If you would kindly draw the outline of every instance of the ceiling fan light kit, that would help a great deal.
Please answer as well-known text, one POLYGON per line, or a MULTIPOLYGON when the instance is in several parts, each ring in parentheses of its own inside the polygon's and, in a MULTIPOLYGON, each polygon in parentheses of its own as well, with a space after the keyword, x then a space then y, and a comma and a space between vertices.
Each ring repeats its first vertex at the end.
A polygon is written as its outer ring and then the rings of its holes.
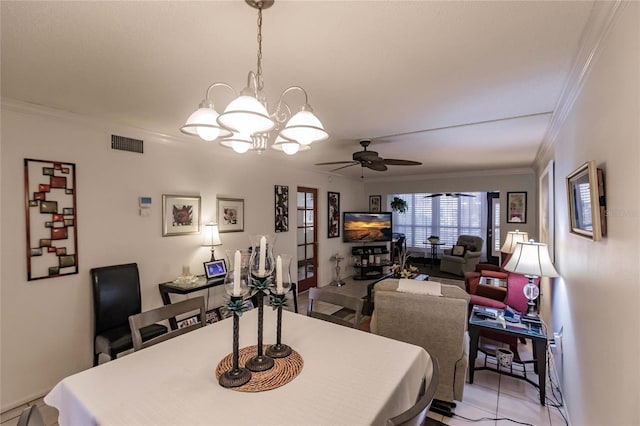
POLYGON ((329 135, 309 104, 307 92, 301 86, 292 86, 284 90, 280 96, 273 111, 269 112, 266 107, 267 103, 263 91, 264 85, 262 75, 262 10, 271 7, 275 0, 244 0, 248 5, 258 10, 258 48, 256 72, 250 71, 247 78, 247 85, 238 96, 234 88, 226 83, 218 82, 212 84, 207 88, 205 96, 198 109, 190 115, 180 131, 188 135, 197 136, 206 141, 219 140, 220 144, 239 153, 250 151, 263 152, 271 141, 271 147, 288 155, 310 149, 309 145, 314 142, 328 139, 329 135), (236 98, 229 103, 221 115, 216 111, 211 95, 212 90, 217 87, 225 87, 233 92, 236 98), (285 94, 293 91, 300 91, 304 96, 304 104, 295 115, 284 101, 285 94))

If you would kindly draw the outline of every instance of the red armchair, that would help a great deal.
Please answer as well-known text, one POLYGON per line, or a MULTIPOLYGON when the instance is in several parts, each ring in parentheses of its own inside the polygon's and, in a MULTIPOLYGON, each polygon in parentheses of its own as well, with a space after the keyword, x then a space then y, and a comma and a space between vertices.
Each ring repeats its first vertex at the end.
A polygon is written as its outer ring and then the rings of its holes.
MULTIPOLYGON (((469 305, 471 313, 473 305, 477 305, 504 310, 508 305, 517 312, 526 313, 528 301, 523 291, 528 282, 528 278, 523 275, 511 272, 505 272, 507 281, 507 289, 490 285, 478 284, 479 279, 472 281, 467 289, 470 295, 470 301, 469 305)), ((508 344, 510 349, 514 354, 517 360, 519 360, 517 348, 518 342, 518 338, 488 332, 484 332, 480 335, 488 338, 508 344)), ((489 276, 492 272, 488 271, 484 271, 482 275, 489 276)), ((495 274, 504 274, 499 272, 493 272, 495 274)), ((538 285, 539 278, 534 283, 538 285)))

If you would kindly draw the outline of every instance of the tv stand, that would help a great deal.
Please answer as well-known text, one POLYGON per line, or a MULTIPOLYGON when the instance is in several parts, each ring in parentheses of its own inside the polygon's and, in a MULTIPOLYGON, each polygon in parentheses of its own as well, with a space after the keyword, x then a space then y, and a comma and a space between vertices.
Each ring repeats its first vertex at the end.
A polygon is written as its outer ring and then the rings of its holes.
POLYGON ((365 280, 378 279, 384 275, 384 268, 390 266, 391 264, 388 258, 389 251, 386 245, 373 245, 371 246, 358 246, 352 248, 352 253, 357 259, 353 266, 356 270, 356 274, 352 278, 356 280, 365 280))

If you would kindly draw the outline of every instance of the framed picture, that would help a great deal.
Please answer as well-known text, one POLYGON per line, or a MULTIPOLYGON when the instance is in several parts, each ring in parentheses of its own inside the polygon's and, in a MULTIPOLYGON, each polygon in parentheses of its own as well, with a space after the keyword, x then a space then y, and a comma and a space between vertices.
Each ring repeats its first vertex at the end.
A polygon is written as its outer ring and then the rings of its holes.
POLYGON ((555 225, 554 214, 555 210, 554 185, 554 161, 550 160, 547 166, 540 176, 539 181, 539 239, 541 243, 546 243, 552 263, 554 260, 554 241, 555 225))
POLYGON ((78 251, 76 203, 76 181, 75 164, 61 162, 30 159, 24 159, 25 194, 27 281, 49 278, 78 273, 78 251))
POLYGON ((527 223, 526 211, 527 213, 527 192, 507 192, 507 223, 527 223))
POLYGON ((200 232, 201 196, 175 195, 162 194, 163 210, 163 224, 162 237, 169 236, 196 234, 200 232))
POLYGON ((289 200, 289 190, 288 186, 276 185, 275 184, 274 189, 275 225, 275 233, 284 232, 288 232, 288 222, 289 200))
POLYGON ((193 325, 197 324, 199 321, 198 315, 196 315, 180 320, 177 321, 177 325, 178 329, 184 328, 193 325))
POLYGON ((381 212, 381 198, 383 198, 379 195, 371 195, 373 196, 369 196, 369 212, 372 213, 376 213, 381 212))
POLYGON ((205 276, 207 279, 211 279, 216 278, 223 277, 227 274, 226 265, 224 259, 219 260, 204 262, 205 276))
POLYGON ((328 192, 328 238, 336 238, 340 236, 340 193, 334 192, 328 192))
POLYGON ((220 233, 237 232, 244 232, 244 199, 230 198, 225 198, 217 197, 217 221, 220 233))
POLYGON ((594 161, 588 161, 573 172, 567 178, 567 187, 570 221, 570 232, 585 237, 598 241, 606 234, 606 217, 605 212, 606 206, 604 188, 604 178, 602 170, 597 168, 594 161))
POLYGON ((219 312, 218 308, 216 308, 206 311, 205 316, 205 320, 206 324, 212 324, 221 320, 221 316, 219 312))

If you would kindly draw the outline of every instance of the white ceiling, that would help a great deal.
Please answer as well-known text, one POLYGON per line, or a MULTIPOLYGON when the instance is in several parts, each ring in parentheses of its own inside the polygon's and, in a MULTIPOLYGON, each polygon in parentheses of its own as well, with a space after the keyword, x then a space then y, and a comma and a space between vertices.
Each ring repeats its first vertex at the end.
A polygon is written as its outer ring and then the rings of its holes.
MULTIPOLYGON (((374 138, 371 148, 383 157, 422 161, 424 166, 390 166, 387 172, 364 171, 364 177, 378 177, 531 167, 563 88, 591 10, 593 1, 466 1, 279 1, 263 15, 263 74, 268 100, 274 105, 281 91, 294 84, 306 88, 312 106, 330 134, 330 140, 314 144, 312 150, 292 157, 289 162, 319 171, 330 171, 331 166, 313 166, 318 162, 350 160, 360 138, 374 138)), ((247 72, 256 67, 256 10, 238 1, 13 2, 1 1, 2 97, 44 105, 184 138, 178 129, 204 96, 206 88, 215 81, 226 81, 239 91, 246 83, 247 72)), ((232 98, 227 91, 213 91, 220 112, 232 98)), ((343 175, 360 176, 359 165, 337 171, 343 175)), ((297 107, 303 99, 295 92, 287 101, 297 107)), ((266 158, 285 155, 268 151, 266 158)), ((187 146, 198 150, 198 143, 187 146)))

